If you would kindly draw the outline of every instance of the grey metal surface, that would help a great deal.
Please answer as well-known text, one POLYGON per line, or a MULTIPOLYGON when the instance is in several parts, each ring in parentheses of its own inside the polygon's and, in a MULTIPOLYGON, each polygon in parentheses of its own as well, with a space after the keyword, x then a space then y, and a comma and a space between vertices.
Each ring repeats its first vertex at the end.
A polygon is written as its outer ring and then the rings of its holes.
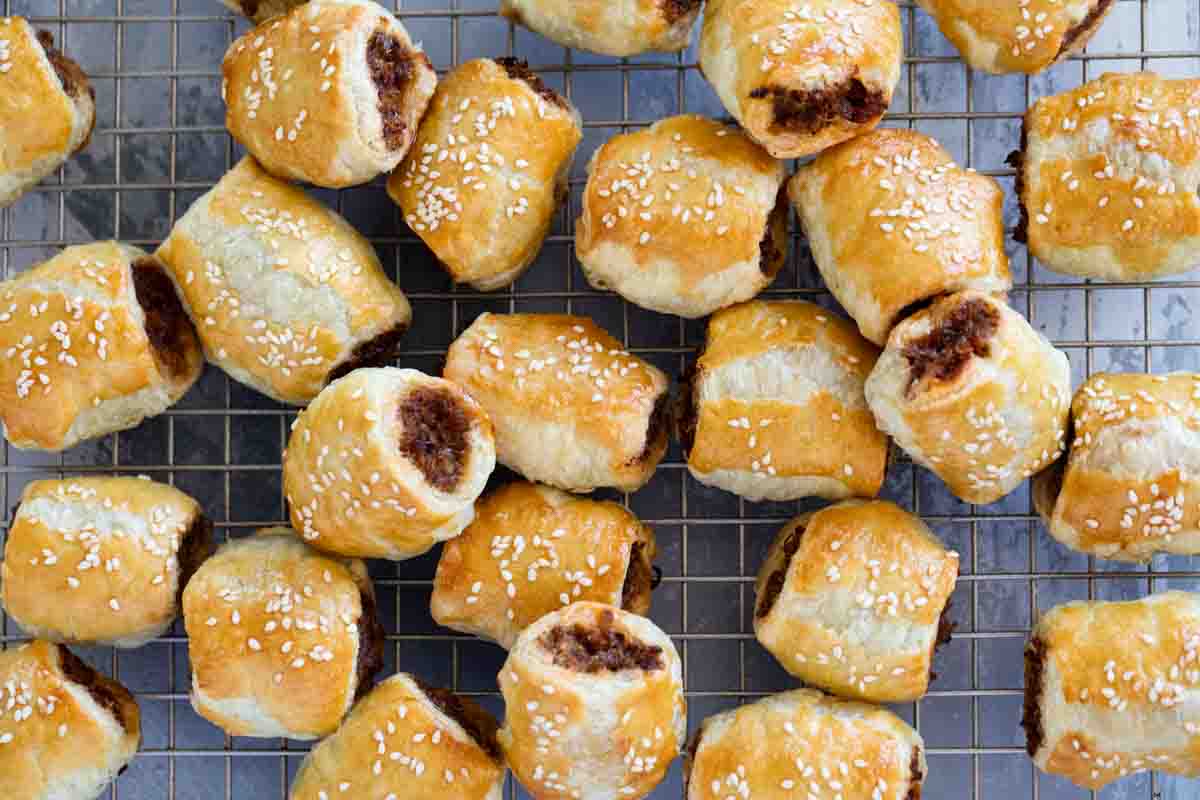
MULTIPOLYGON (((112 237, 153 248, 176 218, 241 155, 224 131, 218 65, 228 42, 246 28, 214 0, 3 0, 4 12, 32 17, 93 75, 98 107, 97 132, 88 150, 0 216, 0 268, 7 277, 73 243, 112 237)), ((1024 754, 1020 729, 1022 647, 1035 614, 1064 600, 1130 598, 1166 588, 1200 588, 1200 559, 1158 558, 1147 568, 1101 562, 1066 551, 1047 536, 1032 512, 1027 486, 995 506, 974 507, 958 502, 928 473, 903 461, 892 465, 884 495, 921 514, 964 558, 952 610, 959 632, 937 658, 938 677, 925 700, 895 709, 920 729, 930 750, 927 797, 936 800, 1080 799, 1091 795, 1036 772, 1024 754)), ((536 265, 509 291, 482 294, 453 288, 420 243, 406 230, 379 183, 342 192, 316 192, 370 237, 412 301, 415 317, 400 364, 436 372, 449 341, 483 310, 571 311, 593 316, 638 353, 678 376, 695 350, 703 327, 638 309, 588 287, 572 257, 571 236, 589 154, 613 133, 683 111, 723 115, 720 104, 695 67, 695 52, 618 61, 563 49, 495 17, 495 0, 403 0, 398 14, 441 71, 474 56, 510 54, 525 58, 584 112, 586 131, 573 176, 570 208, 562 212, 536 265)), ((626 502, 658 531, 665 582, 655 594, 653 618, 675 638, 684 658, 692 728, 708 714, 795 684, 754 641, 750 620, 754 577, 774 530, 798 510, 798 504, 750 504, 692 481, 674 448, 650 484, 626 502)), ((1086 54, 1033 78, 988 76, 967 70, 927 16, 903 0, 907 63, 887 124, 914 127, 937 137, 963 162, 996 176, 1010 193, 1006 209, 1010 228, 1018 216, 1005 156, 1018 145, 1021 115, 1032 98, 1067 89, 1107 71, 1149 68, 1171 76, 1200 75, 1200 0, 1121 0, 1086 54)), ((279 460, 292 413, 211 369, 177 407, 131 431, 90 442, 57 457, 4 449, 0 463, 1 532, 25 483, 38 478, 83 472, 144 473, 175 484, 200 500, 225 537, 284 520, 279 460)), ((138 694, 145 733, 142 752, 110 792, 123 800, 269 800, 286 797, 287 784, 307 748, 300 742, 227 738, 189 708, 187 643, 179 624, 171 634, 137 651, 88 650, 82 655, 138 694)), ((1071 357, 1076 385, 1093 370, 1200 370, 1200 271, 1149 285, 1090 284, 1047 272, 1013 243, 1014 305, 1071 357)), ((389 636, 386 673, 401 669, 479 697, 499 714, 494 676, 504 657, 498 648, 440 630, 430 619, 427 602, 437 553, 407 563, 372 565, 389 636)), ((1127 779, 1098 794, 1101 798, 1198 798, 1200 782, 1149 774, 1127 779)), ((801 242, 768 295, 813 297, 830 304, 801 242)), ((679 798, 682 775, 678 763, 654 798, 679 798)), ((0 643, 19 642, 23 634, 0 615, 0 643)))

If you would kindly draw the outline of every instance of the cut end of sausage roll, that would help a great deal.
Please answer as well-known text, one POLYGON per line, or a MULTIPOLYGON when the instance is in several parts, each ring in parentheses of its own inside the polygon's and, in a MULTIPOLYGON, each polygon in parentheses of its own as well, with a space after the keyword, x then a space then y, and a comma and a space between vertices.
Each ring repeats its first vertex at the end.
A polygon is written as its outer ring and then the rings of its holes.
POLYGON ((1014 490, 1021 482, 1056 461, 1065 448, 1070 397, 1070 367, 1067 358, 1002 301, 981 292, 962 292, 942 298, 897 325, 865 386, 865 396, 880 426, 918 463, 935 472, 962 501, 979 504, 993 502, 1014 490))
POLYGON ((1034 256, 1052 271, 1113 281, 1143 281, 1187 271, 1200 264, 1200 201, 1195 174, 1200 163, 1200 118, 1194 111, 1200 103, 1200 79, 1170 80, 1147 73, 1108 74, 1068 92, 1038 100, 1025 115, 1021 150, 1009 157, 1017 171, 1017 188, 1023 212, 1020 231, 1034 256))
POLYGON ((303 3, 303 0, 220 0, 227 8, 246 17, 257 24, 285 14, 303 3))
POLYGON ((126 688, 96 671, 64 647, 44 641, 35 641, 0 652, 0 685, 7 687, 7 708, 0 715, 0 769, 7 787, 20 791, 19 797, 40 800, 92 800, 132 761, 140 741, 140 713, 134 698, 126 688))
POLYGON ((618 57, 635 56, 649 51, 676 52, 687 48, 692 30, 700 12, 701 0, 645 0, 632 6, 615 4, 607 0, 575 0, 567 4, 555 0, 501 0, 499 11, 501 15, 563 46, 618 57))

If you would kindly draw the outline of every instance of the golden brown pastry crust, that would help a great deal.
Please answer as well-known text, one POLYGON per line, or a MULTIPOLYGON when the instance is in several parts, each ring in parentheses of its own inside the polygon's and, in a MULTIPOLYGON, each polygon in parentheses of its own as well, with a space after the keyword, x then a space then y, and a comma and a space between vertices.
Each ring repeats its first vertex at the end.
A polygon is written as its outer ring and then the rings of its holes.
POLYGON ((500 0, 500 14, 564 46, 620 57, 634 56, 649 51, 675 52, 684 49, 689 43, 691 31, 700 12, 701 0, 500 0))
POLYGON ((917 0, 920 6, 933 17, 944 35, 953 43, 967 64, 974 68, 993 73, 1037 73, 1083 48, 1102 23, 1105 16, 1116 4, 1115 0, 1024 0, 1017 2, 990 0, 917 0))
POLYGON ((443 375, 462 386, 485 408, 495 427, 498 460, 528 478, 572 491, 588 491, 605 485, 633 492, 649 480, 666 449, 665 417, 668 380, 660 370, 624 350, 622 345, 590 319, 569 315, 484 313, 450 346, 443 375))
POLYGON ((388 180, 388 194, 401 207, 406 223, 426 243, 453 279, 486 291, 514 282, 536 257, 566 191, 566 181, 576 148, 582 137, 581 117, 572 105, 548 87, 522 62, 512 59, 478 59, 459 66, 440 83, 408 156, 388 180))
POLYGON ((1065 777, 1080 787, 1096 790, 1127 775, 1150 769, 1193 778, 1200 775, 1200 713, 1190 700, 1200 679, 1200 601, 1194 593, 1165 592, 1132 602, 1074 602, 1058 606, 1042 617, 1026 650, 1026 688, 1024 725, 1029 753, 1041 770, 1065 777))
POLYGON ((706 344, 690 380, 690 402, 686 396, 682 429, 689 470, 698 481, 723 488, 751 499, 793 500, 807 495, 836 499, 877 494, 884 480, 888 458, 888 441, 877 427, 862 390, 880 352, 858 334, 851 322, 805 301, 752 301, 717 312, 709 322, 706 344))
POLYGON ((787 800, 810 793, 817 797, 840 796, 849 800, 918 800, 926 770, 923 741, 919 734, 888 710, 866 704, 832 698, 816 690, 802 689, 775 695, 705 719, 688 751, 686 800, 709 800, 749 796, 757 800, 787 800))
POLYGON ((789 183, 789 193, 808 239, 814 259, 827 286, 870 341, 883 346, 892 327, 911 306, 949 292, 973 289, 1002 295, 1011 287, 1003 220, 1003 192, 994 179, 958 167, 943 146, 926 135, 906 129, 881 129, 827 151, 799 170, 789 183))
POLYGON ((393 357, 397 342, 411 321, 411 308, 402 291, 387 277, 371 244, 341 217, 300 190, 267 174, 253 159, 246 157, 231 170, 178 221, 157 253, 170 267, 179 292, 189 309, 210 360, 236 379, 281 402, 302 405, 311 401, 330 379, 355 366, 378 366, 393 357))
POLYGON ((1022 226, 1032 254, 1054 271, 1115 281, 1140 281, 1186 271, 1200 263, 1200 101, 1200 79, 1166 80, 1151 73, 1109 74, 1076 89, 1037 101, 1025 115, 1023 152, 1017 154, 1018 188, 1023 214, 1022 226))
POLYGON ((633 303, 650 309, 691 318, 702 317, 722 307, 751 298, 771 283, 786 259, 788 247, 786 200, 781 193, 787 169, 738 129, 694 114, 663 119, 649 128, 616 136, 596 151, 589 166, 582 212, 577 224, 576 252, 586 277, 593 286, 612 289, 633 303))
POLYGON ((517 481, 488 494, 476 504, 475 518, 460 537, 446 543, 439 562, 431 601, 431 614, 440 625, 483 636, 509 649, 522 630, 546 614, 583 599, 608 604, 645 616, 650 609, 649 585, 627 598, 625 590, 629 573, 649 580, 656 547, 653 531, 621 505, 574 496, 553 488, 517 481))
POLYGON ((903 53, 900 12, 894 3, 883 0, 807 0, 799 6, 791 0, 710 0, 706 5, 699 49, 700 67, 731 115, 777 159, 807 156, 868 131, 878 124, 891 101, 899 77, 903 53))

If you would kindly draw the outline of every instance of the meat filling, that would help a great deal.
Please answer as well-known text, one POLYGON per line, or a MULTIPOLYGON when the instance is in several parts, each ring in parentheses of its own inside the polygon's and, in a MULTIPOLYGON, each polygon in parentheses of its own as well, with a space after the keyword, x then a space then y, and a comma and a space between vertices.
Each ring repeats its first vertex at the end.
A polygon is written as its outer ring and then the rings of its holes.
POLYGON ((787 253, 786 233, 787 229, 787 219, 790 208, 785 182, 778 192, 776 203, 769 216, 760 245, 760 270, 765 276, 774 277, 782 267, 787 253), (785 238, 780 240, 780 232, 785 238))
POLYGON ((613 672, 634 669, 650 672, 664 669, 662 648, 641 642, 613 628, 614 616, 611 611, 604 611, 599 617, 595 627, 586 627, 580 624, 554 626, 540 638, 541 647, 552 654, 555 666, 578 672, 593 674, 604 671, 613 672))
POLYGON ((910 762, 910 770, 909 787, 904 800, 920 800, 922 793, 922 784, 924 776, 920 766, 921 751, 920 747, 914 747, 912 756, 910 762))
POLYGON ((374 677, 384 665, 384 649, 385 631, 379 620, 377 607, 373 593, 360 587, 361 615, 357 623, 358 639, 358 647, 355 669, 356 679, 356 698, 365 695, 371 686, 374 677))
POLYGON ((779 567, 770 574, 767 580, 756 610, 756 618, 761 619, 769 614, 785 586, 787 573, 792 559, 798 550, 805 532, 805 527, 797 526, 788 536, 783 545, 783 560, 779 567))
POLYGON ((177 607, 181 607, 182 595, 186 585, 199 567, 214 552, 213 526, 210 520, 200 513, 182 537, 177 554, 178 569, 179 573, 176 600, 177 607))
POLYGON ((694 365, 689 368, 680 381, 680 394, 677 407, 676 422, 677 436, 680 442, 685 460, 689 458, 690 453, 694 446, 698 425, 699 412, 698 401, 698 388, 700 373, 699 365, 694 365))
POLYGON ((864 124, 881 116, 886 109, 887 99, 882 91, 867 87, 858 77, 852 77, 839 84, 813 90, 789 88, 775 85, 759 87, 750 93, 750 99, 770 99, 772 103, 772 129, 800 134, 813 134, 841 120, 854 124, 864 124))
POLYGON ((1034 757, 1043 744, 1044 736, 1041 714, 1043 687, 1043 675, 1045 667, 1046 651, 1044 643, 1035 636, 1026 647, 1024 655, 1024 700, 1021 724, 1025 732, 1026 740, 1026 750, 1030 757, 1034 757))
POLYGON ((691 15, 698 9, 701 4, 701 0, 661 0, 661 5, 663 16, 666 22, 671 25, 691 15))
POLYGON ((1029 214, 1025 201, 1025 194, 1024 165, 1028 142, 1028 121, 1024 119, 1019 149, 1009 154, 1005 162, 1015 169, 1015 181, 1014 186, 1020 209, 1020 217, 1013 234, 1014 241, 1024 244, 1028 243, 1029 214))
POLYGON ((1072 51, 1081 37, 1086 35, 1098 22, 1115 0, 1098 0, 1093 8, 1081 22, 1067 31, 1058 55, 1060 57, 1072 51))
POLYGON ((68 96, 75 98, 79 97, 81 92, 87 90, 94 98, 94 92, 86 75, 76 62, 64 56, 54 45, 53 35, 45 31, 40 31, 36 34, 38 40, 62 84, 63 90, 68 96))
POLYGON ((133 702, 133 698, 125 687, 102 674, 80 659, 60 644, 59 648, 60 666, 65 678, 86 690, 99 706, 109 713, 124 730, 129 731, 132 722, 125 717, 126 711, 133 702))
POLYGON ((384 26, 373 32, 368 41, 366 55, 367 64, 378 95, 378 108, 382 118, 384 140, 389 150, 403 147, 408 140, 408 124, 405 104, 406 94, 415 72, 412 60, 419 56, 407 50, 397 37, 388 31, 384 26))
POLYGON ((540 76, 531 70, 525 60, 511 57, 495 58, 495 62, 504 69, 510 78, 525 82, 532 90, 546 101, 563 108, 568 108, 567 102, 555 91, 544 83, 540 76))
POLYGON ((435 688, 419 684, 428 699, 444 714, 457 722, 492 759, 501 758, 501 751, 496 737, 498 725, 495 719, 484 709, 469 699, 461 697, 448 690, 435 688))
POLYGON ((633 613, 642 613, 651 592, 654 582, 653 570, 644 553, 645 548, 643 542, 634 542, 631 547, 628 567, 622 590, 622 608, 633 613))
POLYGON ((332 382, 359 368, 386 366, 399 355, 399 343, 409 327, 405 324, 399 324, 371 339, 360 344, 355 348, 347 359, 331 371, 328 382, 332 382))
POLYGON ((402 430, 399 448, 417 467, 433 487, 444 492, 452 492, 459 484, 466 465, 470 422, 458 399, 444 388, 420 387, 409 393, 400 404, 399 413, 402 430))
POLYGON ((199 346, 196 330, 178 298, 173 284, 159 263, 154 258, 142 258, 132 264, 132 275, 136 297, 144 315, 144 328, 148 339, 155 353, 156 362, 171 378, 182 378, 190 372, 189 354, 198 352, 199 346))
POLYGON ((999 327, 999 314, 991 305, 980 299, 972 299, 957 306, 927 334, 907 344, 902 350, 910 370, 910 387, 927 377, 937 381, 949 381, 955 379, 973 357, 986 358, 990 353, 990 341, 999 327))
POLYGON ((638 458, 637 462, 643 462, 650 458, 662 440, 666 437, 669 420, 670 402, 669 392, 665 391, 657 398, 648 423, 644 448, 638 458))

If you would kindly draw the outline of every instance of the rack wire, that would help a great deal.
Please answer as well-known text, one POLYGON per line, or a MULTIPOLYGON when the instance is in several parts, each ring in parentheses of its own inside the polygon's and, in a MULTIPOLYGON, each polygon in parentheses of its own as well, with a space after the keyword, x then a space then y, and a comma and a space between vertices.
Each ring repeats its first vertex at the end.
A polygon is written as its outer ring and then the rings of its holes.
MULTIPOLYGON (((212 0, 2 0, 5 13, 25 16, 54 33, 63 50, 83 65, 97 89, 98 123, 90 148, 0 216, 0 276, 9 277, 65 246, 108 237, 154 248, 182 212, 241 156, 224 130, 218 65, 227 45, 247 27, 212 0)), ((1094 796, 1036 771, 1024 754, 1020 729, 1022 647, 1037 613, 1065 600, 1131 598, 1167 588, 1200 588, 1200 560, 1161 556, 1145 567, 1107 563, 1071 553, 1046 536, 1033 512, 1027 486, 996 505, 973 508, 954 499, 933 475, 902 460, 893 465, 883 494, 920 514, 964 558, 952 609, 959 630, 936 660, 938 676, 925 700, 894 709, 921 731, 928 747, 927 799, 1200 798, 1200 783, 1151 773, 1129 778, 1094 796)), ((437 373, 449 342, 481 311, 567 311, 593 316, 636 353, 680 376, 702 338, 703 325, 649 313, 589 288, 572 256, 572 233, 590 153, 609 136, 678 112, 725 114, 696 68, 695 46, 678 55, 616 60, 565 50, 495 16, 493 0, 399 0, 398 14, 441 72, 472 57, 520 55, 582 110, 586 134, 571 177, 571 196, 534 267, 510 289, 484 294, 453 286, 403 224, 379 183, 342 192, 318 192, 371 239, 413 302, 415 319, 400 364, 437 373)), ((664 581, 655 594, 653 617, 675 639, 684 661, 691 729, 711 713, 796 685, 753 640, 753 579, 775 530, 805 505, 792 503, 751 504, 693 481, 674 446, 648 487, 622 499, 657 530, 664 581)), ((1108 70, 1152 69, 1171 76, 1200 76, 1200 0, 1121 0, 1087 52, 1032 78, 973 73, 911 0, 901 0, 906 50, 904 75, 886 124, 915 127, 940 139, 961 162, 998 178, 1010 195, 1005 211, 1010 230, 1018 216, 1005 156, 1018 145, 1021 115, 1033 98, 1071 88, 1108 70)), ((285 520, 279 458, 294 413, 208 369, 195 389, 176 407, 137 428, 51 456, 4 448, 0 462, 0 508, 10 509, 30 480, 82 473, 150 474, 199 498, 224 537, 285 520)), ((143 713, 144 742, 136 760, 109 791, 110 800, 281 799, 308 746, 296 741, 228 738, 190 710, 186 637, 178 626, 141 650, 84 649, 81 656, 135 691, 143 713)), ((1009 243, 1016 285, 1010 301, 1070 356, 1076 385, 1095 370, 1200 370, 1200 271, 1160 282, 1115 285, 1073 280, 1045 271, 1016 243, 1009 243)), ((427 610, 436 553, 406 563, 372 563, 389 645, 385 674, 401 669, 470 695, 500 714, 495 678, 504 655, 498 648, 437 628, 427 610)), ((766 295, 806 297, 832 305, 798 235, 788 266, 766 295)), ((681 797, 682 771, 677 763, 654 798, 681 797)), ((21 641, 24 635, 0 613, 0 645, 21 641)), ((510 779, 506 798, 526 797, 510 779)))

